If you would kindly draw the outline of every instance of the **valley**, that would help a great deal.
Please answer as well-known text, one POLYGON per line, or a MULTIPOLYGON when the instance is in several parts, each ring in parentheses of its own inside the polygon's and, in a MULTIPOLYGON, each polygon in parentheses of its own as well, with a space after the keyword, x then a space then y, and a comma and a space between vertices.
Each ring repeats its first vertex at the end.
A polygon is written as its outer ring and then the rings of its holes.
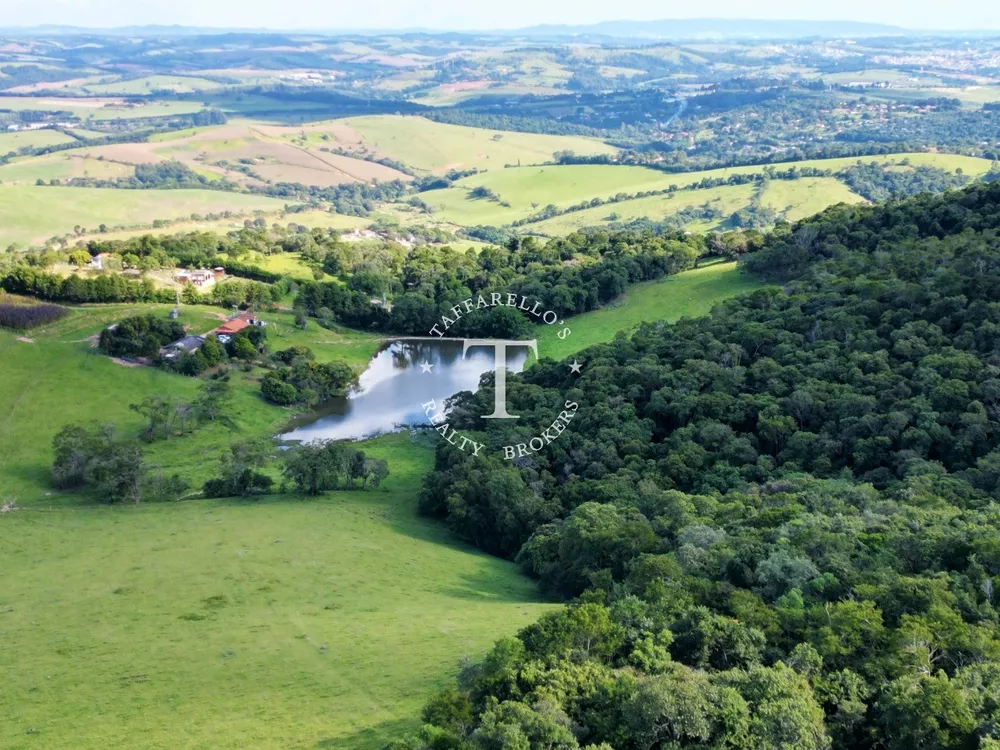
POLYGON ((56 26, 0 28, 0 636, 0 748, 98 750, 110 747, 376 750, 963 749, 996 747, 999 668, 1000 341, 1000 36, 989 32, 919 32, 877 23, 684 19, 469 31, 432 29, 344 31, 345 9, 333 24, 289 31, 173 24, 102 29, 56 26), (511 343, 510 372, 494 371, 497 339, 511 343))

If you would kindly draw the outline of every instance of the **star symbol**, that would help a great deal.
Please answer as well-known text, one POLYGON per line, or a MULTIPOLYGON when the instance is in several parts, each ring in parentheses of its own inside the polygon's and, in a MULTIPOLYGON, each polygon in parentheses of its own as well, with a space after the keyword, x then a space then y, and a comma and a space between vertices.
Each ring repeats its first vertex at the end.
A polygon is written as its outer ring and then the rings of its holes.
POLYGON ((575 374, 580 374, 582 369, 583 365, 576 360, 569 365, 571 372, 575 374))
POLYGON ((422 373, 430 373, 434 365, 430 363, 425 362, 420 364, 421 369, 422 373))

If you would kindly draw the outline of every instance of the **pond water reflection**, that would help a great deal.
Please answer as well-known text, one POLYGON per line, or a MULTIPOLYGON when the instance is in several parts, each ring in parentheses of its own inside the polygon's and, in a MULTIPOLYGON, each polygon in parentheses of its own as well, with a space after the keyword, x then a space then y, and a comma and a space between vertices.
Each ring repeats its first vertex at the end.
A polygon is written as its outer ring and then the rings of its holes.
MULTIPOLYGON (((433 399, 439 405, 458 392, 477 390, 481 375, 494 369, 494 353, 489 347, 472 347, 463 359, 463 341, 403 339, 387 343, 372 359, 359 380, 359 384, 349 395, 331 400, 323 404, 315 411, 297 418, 292 422, 290 431, 281 436, 284 440, 309 441, 327 439, 336 440, 359 439, 395 430, 405 425, 430 424, 421 405, 433 399)), ((528 356, 528 350, 522 346, 508 350, 506 364, 510 372, 521 372, 528 356)))

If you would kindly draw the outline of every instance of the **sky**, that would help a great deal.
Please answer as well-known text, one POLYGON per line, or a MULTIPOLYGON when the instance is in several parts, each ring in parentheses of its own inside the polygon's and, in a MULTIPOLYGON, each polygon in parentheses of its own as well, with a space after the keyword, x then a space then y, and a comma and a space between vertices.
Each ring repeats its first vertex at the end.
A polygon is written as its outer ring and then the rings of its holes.
POLYGON ((508 29, 546 23, 585 24, 608 20, 644 20, 686 18, 748 18, 814 20, 846 20, 885 23, 916 29, 1000 29, 1000 4, 992 0, 956 0, 952 2, 917 0, 839 0, 835 3, 818 3, 799 0, 713 0, 701 4, 669 0, 504 0, 495 3, 478 0, 255 0, 0 0, 0 27, 48 24, 102 27, 155 24, 250 28, 299 29, 387 29, 420 28, 466 30, 508 29))

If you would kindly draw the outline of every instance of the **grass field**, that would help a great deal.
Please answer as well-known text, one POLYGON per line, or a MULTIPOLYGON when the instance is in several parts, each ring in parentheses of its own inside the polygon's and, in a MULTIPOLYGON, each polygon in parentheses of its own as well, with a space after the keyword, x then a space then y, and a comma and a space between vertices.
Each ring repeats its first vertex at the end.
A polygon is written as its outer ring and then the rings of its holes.
POLYGON ((640 218, 648 218, 655 221, 660 221, 687 208, 699 207, 706 203, 724 214, 721 220, 707 222, 706 229, 713 229, 733 213, 749 204, 755 192, 755 186, 748 184, 678 192, 671 197, 662 195, 621 202, 564 214, 544 221, 525 225, 522 229, 551 236, 559 236, 571 233, 585 227, 609 225, 608 217, 617 213, 619 222, 640 218))
POLYGON ((863 198, 852 192, 846 185, 834 178, 815 178, 809 177, 793 181, 779 180, 771 180, 761 196, 761 202, 765 207, 772 208, 788 221, 795 221, 814 215, 835 204, 864 202, 863 198))
POLYGON ((562 341, 556 336, 561 326, 540 326, 537 333, 540 356, 560 360, 593 345, 613 340, 618 331, 632 331, 642 322, 662 320, 672 322, 684 317, 698 317, 706 315, 715 304, 727 298, 758 288, 760 283, 741 274, 734 262, 713 263, 673 276, 634 286, 621 298, 600 309, 571 318, 566 323, 573 333, 562 341))
MULTIPOLYGON (((333 228, 344 231, 367 228, 371 222, 370 218, 350 216, 321 210, 313 210, 286 213, 282 210, 261 212, 256 209, 244 213, 246 218, 255 218, 260 214, 271 224, 277 223, 283 227, 293 223, 310 227, 333 228)), ((74 242, 98 238, 107 239, 122 239, 149 234, 175 234, 196 231, 207 231, 223 234, 243 227, 245 218, 238 216, 232 218, 216 220, 176 221, 165 227, 153 229, 149 226, 109 231, 105 233, 90 232, 79 236, 74 242)))
POLYGON ((52 112, 67 112, 82 119, 106 120, 120 118, 125 119, 187 114, 199 111, 204 107, 201 102, 154 102, 128 106, 121 100, 113 97, 105 98, 69 98, 16 97, 4 96, 0 102, 2 108, 16 111, 29 110, 52 112))
POLYGON ((368 453, 388 458, 393 473, 378 491, 335 493, 314 501, 288 497, 261 502, 193 501, 116 509, 92 508, 13 512, 0 517, 0 548, 4 549, 5 577, 0 601, 4 718, 0 725, 0 745, 6 749, 99 750, 110 747, 223 750, 227 748, 375 748, 417 726, 419 710, 434 691, 453 679, 460 657, 479 657, 496 638, 533 622, 549 605, 539 604, 534 585, 511 564, 457 545, 443 526, 417 517, 414 503, 420 475, 431 467, 433 453, 404 434, 366 444, 368 453))
MULTIPOLYGON (((461 657, 478 657, 499 637, 531 622, 550 605, 539 604, 535 587, 513 565, 460 546, 442 525, 416 516, 419 480, 433 463, 432 441, 400 433, 364 444, 367 453, 388 459, 392 473, 378 490, 334 493, 312 501, 285 494, 261 501, 187 501, 119 508, 91 505, 81 496, 55 492, 48 482, 51 436, 67 421, 114 421, 125 434, 135 434, 140 424, 127 405, 151 393, 190 399, 198 385, 196 380, 148 368, 123 367, 94 352, 86 338, 129 313, 168 310, 168 305, 87 306, 25 340, 0 331, 0 505, 13 502, 21 509, 0 515, 0 542, 6 571, 0 597, 0 669, 4 719, 0 724, 0 746, 8 750, 102 750, 108 747, 224 750, 228 748, 374 749, 417 726, 419 710, 434 690, 452 680, 461 657)), ((255 375, 235 374, 237 432, 214 426, 147 447, 147 461, 168 472, 180 471, 196 485, 212 475, 218 456, 233 439, 276 433, 293 412, 268 405, 255 395, 255 375)), ((378 339, 357 332, 291 327, 291 313, 265 313, 271 346, 310 345, 321 360, 337 357, 362 366, 378 345, 378 339)), ((197 332, 218 325, 219 308, 184 306, 181 320, 197 332)))
MULTIPOLYGON (((434 209, 436 218, 465 226, 480 224, 503 225, 528 216, 550 203, 562 208, 596 197, 607 199, 619 192, 630 193, 664 189, 672 185, 682 188, 698 183, 703 179, 723 178, 736 174, 760 174, 764 167, 757 165, 683 173, 669 173, 642 167, 607 165, 551 166, 493 170, 462 179, 449 188, 425 192, 420 197, 434 209), (470 199, 470 190, 480 186, 489 188, 500 197, 498 201, 482 198, 470 199), (509 203, 509 207, 501 205, 500 200, 509 203)), ((834 203, 850 199, 853 194, 834 178, 810 178, 811 182, 790 182, 788 188, 774 188, 773 200, 776 208, 787 207, 791 218, 801 218, 834 203)), ((910 153, 885 156, 863 157, 863 163, 897 164, 906 158, 912 166, 930 165, 951 171, 959 168, 972 177, 985 174, 993 164, 989 160, 959 155, 928 153, 910 153)), ((782 171, 791 167, 839 170, 857 163, 856 157, 822 160, 812 160, 773 165, 782 171)), ((612 206, 601 206, 591 211, 602 216, 615 211, 623 213, 624 202, 612 206)), ((560 217, 569 225, 576 218, 560 217)), ((592 215, 584 218, 587 224, 593 223, 592 215)), ((650 205, 660 206, 654 200, 650 205)))
POLYGON ((18 159, 0 167, 0 181, 34 184, 37 179, 45 180, 90 177, 98 179, 112 179, 134 175, 136 169, 131 165, 81 156, 81 150, 74 150, 18 159))
POLYGON ((0 155, 4 155, 26 147, 30 148, 54 145, 72 142, 73 138, 59 131, 47 129, 29 130, 13 132, 0 132, 0 155))
POLYGON ((244 212, 255 210, 278 211, 285 206, 285 201, 260 196, 205 190, 135 190, 100 188, 15 186, 0 184, 0 247, 10 243, 35 244, 43 242, 50 237, 72 231, 75 224, 95 229, 101 222, 111 226, 137 224, 147 225, 155 219, 168 219, 185 217, 195 213, 201 214, 227 211, 244 212))
POLYGON ((87 93, 110 95, 118 94, 123 95, 149 94, 156 90, 167 90, 177 93, 190 93, 198 91, 210 91, 222 87, 219 83, 203 78, 184 76, 154 75, 125 81, 121 81, 105 84, 89 84, 83 87, 87 93))
POLYGON ((351 117, 340 122, 358 133, 367 145, 419 170, 434 172, 473 168, 498 170, 506 164, 530 164, 551 161, 554 151, 569 149, 581 154, 611 154, 618 150, 595 139, 569 136, 557 136, 495 131, 439 123, 420 117, 389 116, 351 117))

